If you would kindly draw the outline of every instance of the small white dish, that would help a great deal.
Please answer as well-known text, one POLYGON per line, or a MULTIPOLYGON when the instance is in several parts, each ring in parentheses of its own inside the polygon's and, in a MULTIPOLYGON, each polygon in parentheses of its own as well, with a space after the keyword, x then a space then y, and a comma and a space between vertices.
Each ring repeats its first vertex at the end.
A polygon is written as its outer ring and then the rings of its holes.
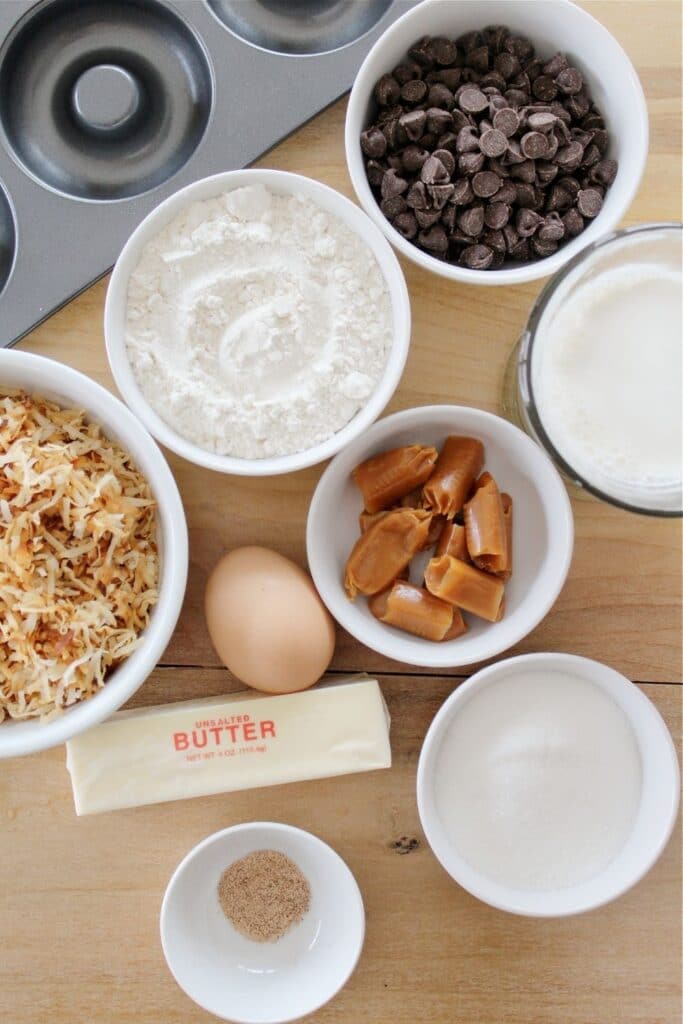
POLYGON ((184 992, 206 1011, 237 1024, 284 1024, 319 1009, 343 987, 356 967, 364 942, 365 920, 361 892, 347 865, 328 845, 310 833, 283 823, 254 822, 234 826, 213 834, 190 851, 173 874, 165 892, 160 917, 161 942, 169 969, 184 992), (218 901, 217 888, 221 875, 231 863, 257 850, 277 850, 292 859, 310 883, 312 905, 303 920, 275 943, 255 943, 239 934, 225 916, 218 901))
POLYGON ((6 720, 0 724, 0 758, 28 754, 56 746, 106 719, 134 694, 157 664, 173 633, 183 603, 188 569, 188 537, 183 505, 172 473, 160 449, 125 405, 107 390, 83 374, 57 361, 14 349, 0 349, 0 385, 6 388, 19 388, 66 406, 84 409, 90 419, 101 425, 104 435, 118 442, 133 458, 137 467, 147 480, 158 506, 160 573, 159 596, 141 645, 108 676, 103 688, 88 700, 76 704, 48 722, 32 719, 24 721, 6 720))
POLYGON ((579 5, 568 0, 446 0, 425 0, 388 27, 370 50, 356 76, 347 107, 345 130, 345 145, 348 170, 359 202, 392 244, 404 256, 423 268, 453 281, 482 285, 512 285, 546 277, 557 271, 586 246, 615 228, 624 216, 639 187, 648 154, 648 118, 646 102, 637 73, 625 51, 607 29, 579 5), (405 58, 408 48, 425 35, 454 37, 494 24, 503 24, 529 38, 540 54, 550 56, 559 50, 566 53, 587 78, 594 99, 603 114, 610 133, 609 156, 619 161, 618 175, 607 194, 601 212, 583 232, 558 250, 554 255, 519 266, 491 271, 472 270, 436 259, 403 238, 383 215, 368 183, 360 145, 360 133, 367 127, 373 107, 372 94, 376 81, 405 58))
POLYGON ((674 744, 664 721, 656 708, 633 683, 610 667, 587 658, 561 653, 539 653, 506 659, 479 671, 456 689, 438 711, 426 735, 420 756, 417 775, 417 801, 422 826, 434 854, 451 877, 478 899, 506 912, 535 917, 558 917, 581 913, 602 906, 626 892, 648 872, 662 853, 672 833, 678 811, 680 791, 680 772, 674 744), (482 688, 519 673, 524 667, 574 675, 602 689, 623 711, 634 733, 641 759, 642 783, 640 802, 631 833, 621 851, 601 873, 579 884, 547 891, 535 891, 511 888, 489 878, 462 857, 448 839, 436 807, 435 794, 436 764, 451 723, 473 694, 482 688))
POLYGON ((512 646, 533 630, 554 604, 568 573, 573 547, 573 517, 565 486, 549 458, 535 442, 508 421, 485 411, 465 407, 444 405, 411 408, 382 419, 338 454, 322 475, 310 503, 307 525, 307 551, 309 567, 318 592, 334 618, 361 643, 381 654, 407 664, 435 667, 465 666, 491 658, 512 646), (363 596, 351 602, 344 591, 343 578, 346 560, 359 535, 358 517, 363 507, 361 494, 351 478, 352 469, 371 456, 402 445, 417 443, 441 446, 450 433, 478 437, 485 445, 485 468, 493 474, 502 490, 513 498, 513 574, 505 589, 506 611, 502 621, 494 624, 468 615, 469 632, 451 641, 436 643, 400 631, 374 619, 363 596))
POLYGON ((192 183, 166 199, 141 222, 127 241, 115 265, 107 292, 104 317, 104 328, 107 354, 112 373, 123 399, 157 440, 190 462, 223 473, 250 476, 269 476, 296 471, 328 459, 366 429, 380 414, 398 386, 408 354, 411 330, 411 312, 408 291, 401 267, 389 244, 369 217, 351 201, 331 188, 304 176, 270 169, 246 169, 218 174, 192 183), (361 238, 373 253, 389 289, 393 320, 393 338, 381 378, 365 405, 344 427, 316 446, 288 455, 258 459, 248 459, 213 453, 193 443, 174 430, 149 404, 138 384, 128 358, 125 338, 128 280, 138 264, 143 248, 189 204, 214 197, 238 188, 259 184, 279 194, 301 194, 343 222, 361 238))

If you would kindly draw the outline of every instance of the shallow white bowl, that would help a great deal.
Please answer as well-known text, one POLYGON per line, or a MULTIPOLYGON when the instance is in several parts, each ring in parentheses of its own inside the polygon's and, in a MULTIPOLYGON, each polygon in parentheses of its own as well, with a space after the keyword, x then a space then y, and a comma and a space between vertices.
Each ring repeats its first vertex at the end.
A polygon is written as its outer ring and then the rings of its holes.
POLYGON ((108 359, 116 383, 125 401, 154 436, 167 447, 191 462, 219 472, 250 476, 268 476, 299 470, 329 458, 362 432, 378 417, 398 386, 408 354, 411 328, 410 300, 402 270, 395 255, 377 227, 355 204, 333 189, 306 177, 276 170, 248 169, 218 174, 190 184, 165 200, 148 215, 135 230, 124 247, 114 268, 107 293, 104 318, 104 328, 108 359), (341 220, 363 240, 373 253, 389 289, 393 318, 393 339, 382 376, 366 404, 342 429, 320 444, 300 452, 279 457, 247 459, 213 453, 191 442, 172 429, 151 407, 138 385, 127 356, 125 334, 128 282, 147 243, 154 237, 190 203, 211 198, 234 189, 259 184, 281 194, 302 194, 341 220))
POLYGON ((495 656, 519 641, 535 627, 552 607, 567 577, 573 548, 573 518, 566 489, 556 469, 540 447, 510 422, 487 412, 463 406, 423 406, 399 412, 379 421, 333 460, 321 477, 310 504, 307 526, 307 553, 311 574, 321 597, 336 620, 359 641, 383 655, 408 664, 436 667, 465 666, 495 656), (509 492, 513 500, 513 576, 506 586, 506 614, 499 624, 468 616, 469 632, 454 640, 439 644, 408 634, 375 620, 361 594, 351 603, 343 588, 344 565, 359 534, 358 517, 363 507, 361 494, 351 478, 352 469, 370 456, 405 444, 418 443, 440 446, 449 434, 471 435, 482 440, 485 446, 485 468, 493 474, 502 491, 509 492))
POLYGON ((121 401, 87 376, 57 361, 17 350, 0 349, 0 387, 22 388, 28 393, 39 394, 64 406, 83 408, 91 419, 101 425, 106 436, 120 443, 132 456, 138 468, 147 479, 158 507, 161 576, 158 602, 153 611, 142 644, 130 657, 112 672, 102 690, 88 700, 69 708, 59 717, 45 724, 37 720, 21 722, 6 721, 0 724, 0 758, 28 754, 57 745, 107 718, 135 693, 155 666, 168 643, 179 615, 185 591, 188 563, 188 540, 184 512, 177 486, 163 455, 153 440, 121 401))
POLYGON ((363 901, 355 879, 339 855, 315 835, 285 824, 257 822, 233 826, 208 837, 191 851, 179 865, 168 884, 161 909, 160 927, 162 946, 169 969, 184 992, 206 1011, 237 1024, 282 1024, 317 1010, 341 989, 355 969, 363 946, 365 925, 363 901), (280 851, 296 863, 311 885, 311 906, 305 918, 275 943, 255 943, 240 935, 224 915, 218 901, 217 888, 222 872, 234 861, 262 848, 280 851))
POLYGON ((345 130, 346 159, 351 179, 361 205, 397 249, 416 264, 453 281, 485 285, 511 285, 550 276, 587 245, 614 228, 624 216, 640 184, 648 152, 648 116, 644 95, 635 69, 621 46, 603 25, 571 0, 448 0, 426 0, 389 26, 371 49, 358 72, 348 102, 345 130), (504 24, 530 39, 540 53, 549 57, 558 50, 564 51, 584 74, 611 134, 609 156, 619 161, 619 172, 606 197, 602 210, 581 235, 565 244, 553 256, 508 269, 478 271, 456 266, 430 256, 401 236, 383 215, 368 183, 359 142, 360 133, 368 125, 374 106, 372 95, 375 82, 399 63, 411 45, 425 35, 455 36, 493 24, 504 24))
POLYGON ((667 727, 654 705, 624 676, 605 665, 586 658, 560 653, 541 653, 510 658, 481 670, 456 689, 437 713, 424 740, 417 773, 417 794, 419 814, 426 837, 435 855, 452 878, 477 898, 499 909, 522 915, 541 917, 557 917, 580 913, 596 908, 618 897, 638 882, 655 863, 669 840, 677 817, 680 789, 680 773, 674 745, 667 727), (441 748, 452 721, 475 691, 517 673, 526 666, 536 671, 540 668, 577 676, 599 687, 615 701, 625 714, 634 732, 642 762, 642 790, 640 804, 632 832, 621 851, 605 870, 588 881, 566 888, 542 892, 514 889, 493 881, 463 859, 447 838, 435 805, 435 770, 441 748))

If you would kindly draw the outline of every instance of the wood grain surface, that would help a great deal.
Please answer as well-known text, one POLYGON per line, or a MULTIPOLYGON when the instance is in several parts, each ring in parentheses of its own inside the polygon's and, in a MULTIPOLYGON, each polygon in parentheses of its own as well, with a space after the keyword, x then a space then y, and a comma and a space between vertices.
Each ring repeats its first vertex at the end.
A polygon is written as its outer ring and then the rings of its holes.
MULTIPOLYGON (((681 851, 678 833, 649 877, 616 903, 588 915, 556 921, 534 921, 496 912, 463 892, 441 869, 423 839, 415 802, 415 769, 422 739, 438 707, 465 674, 410 670, 373 654, 341 633, 332 667, 338 672, 365 670, 378 674, 392 714, 393 769, 386 771, 76 819, 62 749, 3 763, 0 773, 0 1021, 10 1024, 201 1024, 212 1019, 183 996, 166 969, 158 938, 158 910, 171 871, 192 845, 218 828, 250 819, 279 819, 314 831, 340 851, 360 882, 369 926, 361 964, 343 993, 310 1020, 318 1024, 422 1024, 678 1024, 681 1018, 681 851)), ((662 714, 681 749, 681 523, 630 516, 572 490, 577 542, 569 579, 552 613, 515 651, 561 650, 599 658, 638 682, 662 714)), ((245 543, 269 544, 303 565, 306 509, 321 468, 267 481, 220 477, 169 456, 187 511, 191 534, 191 579, 181 620, 162 662, 131 703, 142 705, 224 693, 238 685, 220 665, 208 641, 201 608, 205 576, 223 550, 245 543)), ((478 290, 440 280, 404 262, 415 323, 408 366, 389 410, 436 402, 457 402, 499 412, 503 370, 540 285, 478 290)), ((583 3, 623 44, 641 75, 651 117, 651 150, 643 185, 624 223, 681 219, 681 7, 677 0, 599 0, 583 3)), ((113 389, 104 351, 101 322, 106 280, 88 290, 26 338, 21 347, 69 363, 113 389)), ((259 164, 308 174, 352 195, 343 157, 343 99, 268 154, 259 164)))

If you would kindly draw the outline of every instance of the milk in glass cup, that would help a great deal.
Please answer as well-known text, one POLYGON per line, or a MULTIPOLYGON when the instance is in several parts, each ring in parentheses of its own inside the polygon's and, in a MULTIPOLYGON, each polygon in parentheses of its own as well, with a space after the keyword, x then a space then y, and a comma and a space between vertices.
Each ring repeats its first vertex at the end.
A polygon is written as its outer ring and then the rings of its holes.
POLYGON ((504 399, 507 411, 540 443, 567 477, 599 498, 631 511, 663 516, 683 515, 682 242, 682 224, 652 224, 613 233, 584 250, 550 281, 537 300, 509 368, 504 399))

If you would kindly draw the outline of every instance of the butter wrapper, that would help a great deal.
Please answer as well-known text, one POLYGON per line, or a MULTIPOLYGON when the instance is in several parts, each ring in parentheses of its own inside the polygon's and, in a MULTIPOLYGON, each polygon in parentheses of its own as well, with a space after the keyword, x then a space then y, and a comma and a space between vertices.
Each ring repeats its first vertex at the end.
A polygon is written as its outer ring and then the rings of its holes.
POLYGON ((66 742, 68 767, 78 816, 123 808, 390 767, 389 717, 377 680, 355 677, 301 692, 275 696, 243 692, 226 696, 119 712, 106 722, 66 742))

